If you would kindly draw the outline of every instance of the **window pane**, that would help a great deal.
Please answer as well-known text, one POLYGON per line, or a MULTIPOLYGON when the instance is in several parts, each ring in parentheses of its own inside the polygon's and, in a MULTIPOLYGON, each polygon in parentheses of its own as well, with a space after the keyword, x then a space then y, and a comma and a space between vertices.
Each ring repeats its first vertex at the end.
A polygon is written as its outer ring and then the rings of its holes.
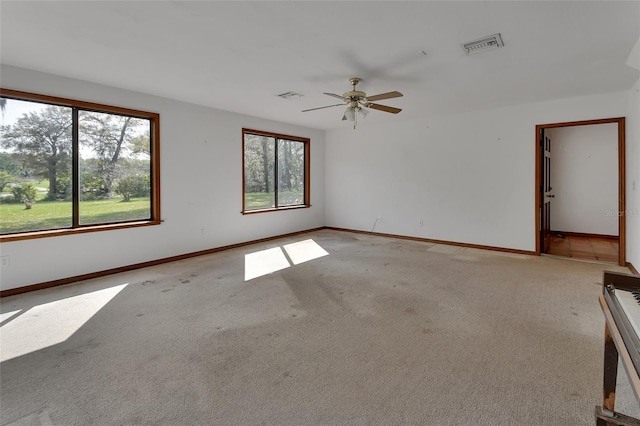
POLYGON ((66 228, 72 226, 72 160, 72 108, 57 106, 34 102, 0 98, 3 107, 0 139, 0 234, 66 228))
POLYGON ((271 137, 249 134, 245 134, 244 149, 244 184, 245 210, 251 210, 269 208, 275 207, 274 185, 275 139, 271 137))
POLYGON ((303 142, 280 139, 278 139, 278 207, 303 205, 305 200, 304 193, 304 178, 305 174, 304 165, 304 149, 305 145, 303 142))
POLYGON ((151 214, 150 203, 151 164, 150 149, 150 120, 121 115, 97 112, 79 111, 79 223, 83 225, 108 223, 150 219, 151 214))

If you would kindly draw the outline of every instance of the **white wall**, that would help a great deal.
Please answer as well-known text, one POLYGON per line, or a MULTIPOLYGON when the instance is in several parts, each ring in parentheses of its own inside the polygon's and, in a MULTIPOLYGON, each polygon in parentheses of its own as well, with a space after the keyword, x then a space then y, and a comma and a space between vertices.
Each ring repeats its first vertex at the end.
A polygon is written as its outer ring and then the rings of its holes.
POLYGON ((324 225, 370 231, 378 215, 382 218, 375 231, 533 251, 535 247, 534 196, 535 124, 627 116, 627 223, 627 260, 640 266, 640 124, 640 81, 629 91, 445 116, 424 117, 420 120, 401 120, 383 126, 375 123, 375 111, 354 130, 349 128, 323 132, 12 67, 0 67, 1 87, 157 112, 161 114, 162 225, 158 226, 4 243, 0 245, 1 255, 10 255, 10 266, 0 269, 0 289, 8 289, 146 261, 324 225), (311 138, 311 209, 241 216, 241 130, 242 126, 311 138), (194 187, 190 181, 209 182, 207 187, 194 187))
POLYGON ((326 225, 370 231, 378 215, 382 218, 375 230, 379 232, 524 250, 534 251, 536 238, 535 209, 535 125, 541 124, 625 116, 628 109, 628 91, 575 98, 453 115, 426 117, 420 120, 401 120, 402 114, 393 124, 375 125, 375 110, 356 129, 328 130, 326 137, 326 225))
POLYGON ((632 263, 637 269, 640 268, 640 78, 628 93, 628 107, 626 123, 626 206, 627 214, 626 218, 627 254, 627 261, 632 263))
POLYGON ((0 247, 1 255, 10 257, 10 265, 1 269, 1 289, 8 289, 226 245, 323 226, 324 221, 324 132, 237 114, 61 77, 3 65, 0 70, 2 88, 69 98, 160 113, 161 121, 161 209, 163 225, 3 243, 0 247), (241 130, 245 127, 311 138, 311 208, 241 216, 242 187, 241 130))
POLYGON ((618 236, 618 123, 608 123, 604 124, 556 128, 547 130, 551 138, 551 184, 555 197, 551 202, 551 229, 556 231, 618 236))

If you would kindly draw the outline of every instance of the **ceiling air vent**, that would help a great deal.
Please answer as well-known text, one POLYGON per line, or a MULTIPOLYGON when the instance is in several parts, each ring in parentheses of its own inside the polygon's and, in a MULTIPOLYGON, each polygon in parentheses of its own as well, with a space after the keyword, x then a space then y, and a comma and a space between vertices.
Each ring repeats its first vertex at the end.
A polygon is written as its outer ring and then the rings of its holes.
POLYGON ((504 46, 500 33, 496 34, 463 44, 463 47, 467 55, 478 53, 480 52, 497 48, 504 46))
POLYGON ((291 91, 288 92, 276 95, 277 96, 282 98, 285 99, 300 98, 304 95, 291 91))

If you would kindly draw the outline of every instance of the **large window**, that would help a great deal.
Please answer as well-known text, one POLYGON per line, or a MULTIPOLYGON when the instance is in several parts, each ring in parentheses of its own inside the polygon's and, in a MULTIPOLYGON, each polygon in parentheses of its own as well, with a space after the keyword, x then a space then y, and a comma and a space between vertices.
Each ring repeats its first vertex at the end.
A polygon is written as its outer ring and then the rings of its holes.
POLYGON ((243 129, 243 213, 249 213, 310 206, 309 189, 309 139, 247 129, 243 129))
POLYGON ((0 105, 2 109, 2 125, 0 129, 0 241, 33 238, 70 233, 155 224, 159 223, 159 114, 0 89, 0 105))

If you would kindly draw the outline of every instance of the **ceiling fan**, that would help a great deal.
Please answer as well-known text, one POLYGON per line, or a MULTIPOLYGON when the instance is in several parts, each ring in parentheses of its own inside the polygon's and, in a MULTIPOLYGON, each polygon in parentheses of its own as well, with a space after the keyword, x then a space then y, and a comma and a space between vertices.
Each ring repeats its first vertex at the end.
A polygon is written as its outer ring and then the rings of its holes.
POLYGON ((370 101, 375 101, 394 98, 403 96, 403 94, 397 91, 389 92, 371 96, 367 96, 365 92, 356 90, 356 86, 362 79, 353 77, 348 80, 353 86, 352 91, 348 91, 340 95, 326 92, 323 94, 336 98, 341 99, 342 103, 320 107, 303 110, 305 112, 332 107, 349 105, 343 115, 342 120, 354 121, 354 130, 356 126, 358 117, 365 118, 368 112, 365 108, 375 109, 381 111, 395 114, 399 113, 402 109, 374 103, 370 101))

